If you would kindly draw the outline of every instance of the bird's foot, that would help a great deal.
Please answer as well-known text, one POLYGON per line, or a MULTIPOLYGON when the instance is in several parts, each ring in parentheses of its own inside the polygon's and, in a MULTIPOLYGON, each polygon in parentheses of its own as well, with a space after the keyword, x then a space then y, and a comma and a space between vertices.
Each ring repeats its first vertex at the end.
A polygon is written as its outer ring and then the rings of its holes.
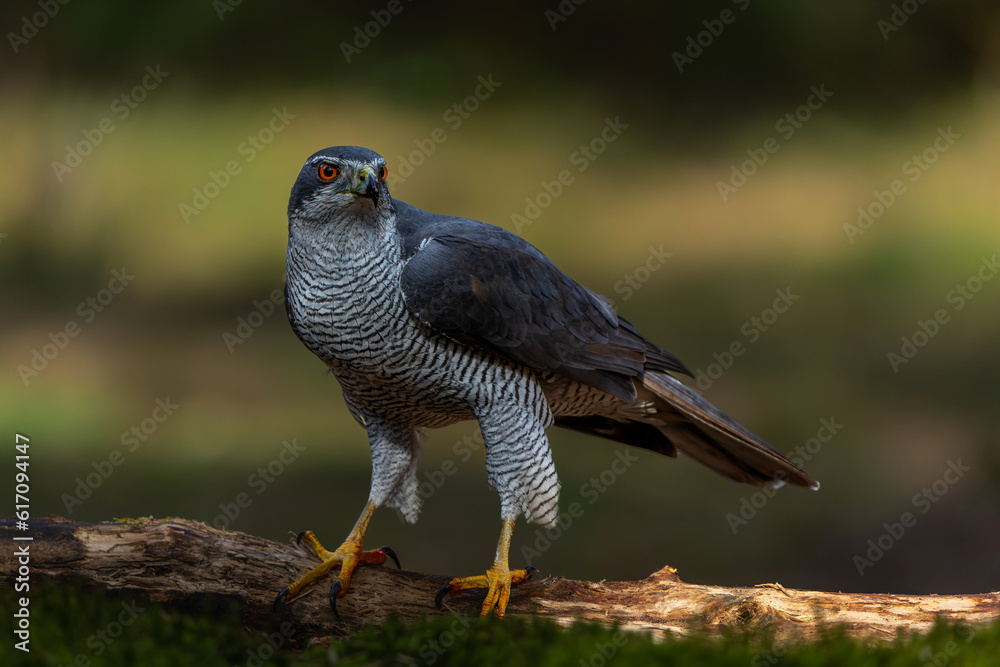
POLYGON ((487 616, 495 607, 497 616, 502 618, 505 613, 509 599, 512 586, 520 584, 529 579, 536 568, 532 567, 510 571, 505 564, 495 563, 492 567, 488 569, 485 575, 458 578, 454 578, 437 592, 436 605, 440 608, 445 595, 453 596, 464 590, 482 588, 487 589, 487 594, 481 609, 480 616, 487 616))
POLYGON ((401 567, 398 558, 393 550, 386 546, 367 551, 363 550, 361 540, 352 533, 336 551, 331 552, 324 548, 310 530, 298 534, 297 540, 299 544, 305 543, 322 562, 303 576, 281 591, 276 597, 273 606, 276 611, 285 601, 295 599, 305 588, 321 579, 333 568, 340 565, 340 573, 331 587, 329 595, 330 604, 335 616, 340 619, 337 609, 337 598, 343 596, 349 587, 352 573, 358 564, 363 563, 382 566, 390 558, 394 561, 397 567, 401 567))

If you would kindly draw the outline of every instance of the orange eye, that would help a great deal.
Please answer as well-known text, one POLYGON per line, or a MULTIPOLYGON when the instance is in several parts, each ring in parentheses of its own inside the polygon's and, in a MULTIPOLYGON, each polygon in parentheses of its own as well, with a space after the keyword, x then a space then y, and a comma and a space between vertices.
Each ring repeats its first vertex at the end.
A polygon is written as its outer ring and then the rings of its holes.
POLYGON ((387 167, 384 165, 380 167, 379 174, 379 178, 383 180, 385 180, 387 176, 387 167))
POLYGON ((324 162, 319 165, 318 171, 318 175, 321 180, 328 181, 335 179, 338 176, 339 172, 338 168, 329 162, 324 162))

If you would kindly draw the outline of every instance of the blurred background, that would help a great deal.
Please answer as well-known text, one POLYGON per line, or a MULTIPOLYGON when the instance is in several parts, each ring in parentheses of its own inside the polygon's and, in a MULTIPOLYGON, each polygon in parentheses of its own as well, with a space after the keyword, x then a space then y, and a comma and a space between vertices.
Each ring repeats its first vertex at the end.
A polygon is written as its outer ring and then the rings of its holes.
MULTIPOLYGON (((300 3, 279 13, 273 5, 204 0, 169 4, 14 2, 0 8, 5 41, 0 79, 0 300, 0 432, 31 436, 32 513, 92 521, 141 516, 179 516, 281 540, 308 527, 332 548, 348 533, 367 497, 370 461, 365 433, 347 414, 337 382, 289 330, 282 304, 287 194, 306 156, 341 143, 368 146, 388 158, 393 196, 429 210, 492 222, 522 234, 580 282, 611 297, 625 317, 699 373, 692 385, 822 481, 819 493, 789 487, 772 494, 728 482, 688 460, 672 460, 570 432, 550 431, 567 517, 556 531, 518 523, 511 566, 533 563, 545 574, 610 580, 641 578, 668 564, 690 582, 900 593, 984 592, 1000 589, 1000 347, 1000 194, 1000 9, 988 2, 765 3, 511 2, 496 10, 459 2, 300 3)), ((498 497, 488 486, 474 423, 429 433, 422 459, 423 518, 411 527, 386 508, 377 514, 366 543, 393 545, 406 568, 455 576, 479 572, 490 563, 500 525, 498 497)))

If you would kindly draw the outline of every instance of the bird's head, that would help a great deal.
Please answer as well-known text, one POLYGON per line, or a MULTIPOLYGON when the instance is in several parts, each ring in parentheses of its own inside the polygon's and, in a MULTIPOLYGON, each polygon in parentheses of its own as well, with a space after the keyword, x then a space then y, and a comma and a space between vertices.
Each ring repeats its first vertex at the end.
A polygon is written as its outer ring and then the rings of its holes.
POLYGON ((322 224, 345 219, 376 222, 387 219, 392 213, 392 202, 385 180, 387 173, 386 161, 378 154, 368 149, 349 146, 339 146, 321 150, 310 156, 300 172, 291 191, 288 209, 289 220, 297 219, 322 224))

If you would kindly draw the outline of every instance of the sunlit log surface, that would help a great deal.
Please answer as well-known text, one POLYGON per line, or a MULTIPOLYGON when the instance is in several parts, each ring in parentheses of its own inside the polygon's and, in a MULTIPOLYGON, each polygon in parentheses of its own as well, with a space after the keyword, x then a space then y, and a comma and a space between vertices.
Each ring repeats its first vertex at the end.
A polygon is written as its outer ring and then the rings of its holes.
MULTIPOLYGON (((778 641, 809 640, 835 626, 842 626, 849 635, 874 641, 891 639, 899 632, 926 632, 939 617, 972 625, 990 623, 1000 617, 1000 593, 941 596, 833 593, 786 589, 777 584, 731 588, 682 582, 671 568, 665 568, 640 581, 590 582, 542 576, 514 589, 507 614, 531 614, 550 617, 566 625, 577 619, 616 623, 628 628, 663 633, 716 635, 725 629, 769 629, 778 641)), ((283 544, 235 531, 221 531, 199 522, 182 519, 141 519, 96 524, 51 517, 30 521, 28 531, 16 530, 13 519, 0 519, 0 575, 14 577, 19 565, 15 550, 29 544, 32 582, 42 577, 73 577, 110 589, 134 591, 156 601, 194 608, 208 598, 237 601, 247 625, 263 629, 274 616, 271 605, 278 591, 317 563, 315 557, 296 547, 292 540, 283 544), (13 535, 34 537, 30 542, 12 540, 13 535)), ((358 630, 368 621, 379 625, 392 613, 409 620, 423 614, 476 613, 484 593, 473 591, 446 600, 442 611, 434 607, 434 592, 448 581, 450 576, 424 574, 387 567, 358 566, 349 593, 339 601, 341 620, 335 619, 327 600, 328 585, 321 584, 277 613, 307 636, 343 635, 358 630)))

